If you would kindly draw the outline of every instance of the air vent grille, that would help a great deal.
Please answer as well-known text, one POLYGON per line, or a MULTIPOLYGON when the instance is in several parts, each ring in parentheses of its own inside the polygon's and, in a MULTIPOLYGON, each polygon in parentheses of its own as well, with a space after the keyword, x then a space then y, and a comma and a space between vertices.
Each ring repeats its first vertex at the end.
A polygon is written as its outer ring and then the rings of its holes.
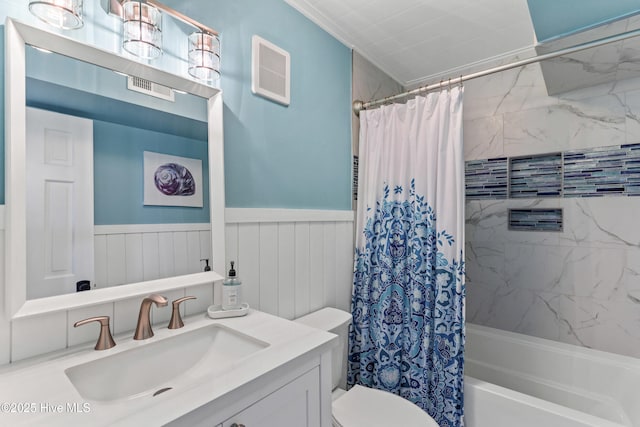
POLYGON ((256 94, 285 105, 290 105, 290 57, 289 53, 275 45, 259 37, 254 35, 252 39, 252 91, 256 94))
POLYGON ((148 95, 173 102, 175 101, 175 94, 173 89, 150 81, 139 77, 128 76, 128 81, 127 85, 128 89, 148 95))

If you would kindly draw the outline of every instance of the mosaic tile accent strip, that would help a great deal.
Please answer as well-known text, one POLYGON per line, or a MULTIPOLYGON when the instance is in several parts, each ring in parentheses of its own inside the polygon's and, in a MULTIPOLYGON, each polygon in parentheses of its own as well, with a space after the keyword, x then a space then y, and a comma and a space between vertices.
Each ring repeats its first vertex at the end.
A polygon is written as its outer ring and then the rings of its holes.
POLYGON ((640 195, 640 144, 630 144, 626 145, 605 147, 566 152, 564 158, 564 197, 600 197, 610 195, 620 195, 635 196, 640 195))
POLYGON ((352 171, 353 175, 352 188, 352 196, 354 201, 358 201, 358 177, 359 157, 355 155, 353 157, 352 171))
POLYGON ((520 231, 562 231, 563 227, 563 213, 562 209, 554 209, 509 209, 509 229, 520 231))
POLYGON ((510 183, 509 194, 511 198, 532 198, 561 197, 562 185, 562 157, 561 153, 547 154, 515 158, 511 158, 509 164, 509 175, 510 183))
POLYGON ((466 197, 468 200, 475 199, 507 199, 508 180, 507 176, 508 166, 508 158, 495 158, 494 159, 467 161, 465 164, 465 183, 466 197))

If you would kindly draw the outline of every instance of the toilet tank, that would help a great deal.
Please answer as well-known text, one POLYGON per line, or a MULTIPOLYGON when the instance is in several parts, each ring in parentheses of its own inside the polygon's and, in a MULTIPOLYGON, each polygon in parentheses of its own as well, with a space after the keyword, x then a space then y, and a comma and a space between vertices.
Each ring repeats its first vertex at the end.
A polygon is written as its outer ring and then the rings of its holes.
POLYGON ((332 351, 332 391, 338 387, 346 389, 346 378, 348 342, 348 336, 349 328, 352 318, 351 314, 335 308, 328 307, 298 318, 295 321, 310 327, 330 332, 339 336, 339 344, 332 351))

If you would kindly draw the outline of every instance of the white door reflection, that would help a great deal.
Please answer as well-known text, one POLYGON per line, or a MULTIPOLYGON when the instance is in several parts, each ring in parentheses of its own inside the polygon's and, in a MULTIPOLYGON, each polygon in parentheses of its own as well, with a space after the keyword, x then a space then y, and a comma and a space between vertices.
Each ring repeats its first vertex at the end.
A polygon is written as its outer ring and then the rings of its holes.
POLYGON ((27 238, 28 258, 27 280, 30 285, 27 289, 29 299, 76 292, 76 282, 83 280, 94 281, 94 253, 93 230, 94 213, 93 194, 93 124, 91 120, 33 108, 27 108, 26 149, 27 173, 27 238))

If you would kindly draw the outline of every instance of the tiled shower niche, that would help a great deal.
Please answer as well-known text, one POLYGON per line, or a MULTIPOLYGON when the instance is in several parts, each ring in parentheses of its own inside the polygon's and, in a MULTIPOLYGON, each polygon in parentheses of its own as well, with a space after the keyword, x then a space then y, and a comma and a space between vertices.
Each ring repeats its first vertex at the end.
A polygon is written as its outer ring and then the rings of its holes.
POLYGON ((563 231, 563 210, 554 208, 552 209, 509 209, 508 222, 508 226, 510 230, 523 231, 563 231))

